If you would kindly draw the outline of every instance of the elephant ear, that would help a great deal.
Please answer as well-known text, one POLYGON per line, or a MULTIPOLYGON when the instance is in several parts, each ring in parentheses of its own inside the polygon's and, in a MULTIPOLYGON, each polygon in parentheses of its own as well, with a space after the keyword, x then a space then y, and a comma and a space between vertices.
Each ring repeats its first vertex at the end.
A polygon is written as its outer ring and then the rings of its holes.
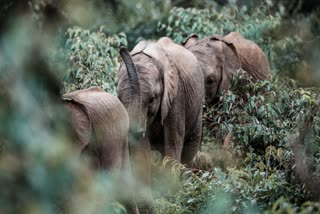
POLYGON ((229 34, 223 37, 224 41, 231 43, 236 43, 243 39, 245 39, 240 33, 236 32, 230 32, 229 34))
POLYGON ((168 114, 174 99, 177 95, 178 87, 178 66, 175 60, 177 56, 175 55, 177 50, 176 46, 177 46, 172 40, 167 37, 162 37, 158 42, 158 44, 160 44, 162 48, 162 57, 160 62, 162 63, 163 67, 163 80, 164 90, 162 99, 161 110, 161 123, 163 126, 163 123, 168 114))
POLYGON ((227 36, 223 36, 216 34, 210 37, 212 38, 209 39, 213 40, 217 40, 225 43, 229 45, 232 45, 233 43, 233 39, 235 39, 230 36, 232 33, 228 34, 227 36))
POLYGON ((165 37, 161 39, 156 43, 150 43, 142 41, 136 45, 130 54, 133 55, 143 52, 146 55, 156 60, 157 63, 161 66, 160 70, 162 70, 163 80, 163 92, 161 106, 161 125, 164 121, 167 116, 173 100, 177 94, 177 67, 174 61, 174 57, 170 52, 170 48, 174 44, 171 39, 165 37))
POLYGON ((219 40, 219 45, 218 45, 220 50, 218 56, 218 60, 220 61, 221 67, 221 81, 220 79, 218 91, 221 92, 228 89, 232 80, 233 75, 236 70, 241 68, 241 63, 239 57, 239 56, 235 47, 232 43, 227 43, 219 40))
POLYGON ((188 48, 194 45, 199 39, 197 34, 193 34, 189 35, 187 39, 183 42, 181 43, 184 47, 188 48))
POLYGON ((161 46, 156 43, 149 43, 143 51, 144 54, 148 55, 148 56, 157 60, 161 62, 162 58, 163 60, 163 55, 161 46))
POLYGON ((232 35, 236 35, 242 37, 241 34, 240 34, 236 32, 231 32, 231 33, 224 37, 225 36, 217 35, 217 34, 212 36, 210 39, 220 41, 224 43, 231 49, 238 60, 239 64, 240 62, 240 67, 242 66, 241 63, 240 56, 238 51, 234 43, 235 42, 236 42, 238 38, 234 37, 232 37, 232 35))
POLYGON ((170 38, 164 37, 157 42, 159 43, 151 43, 144 49, 143 53, 157 60, 162 67, 163 81, 163 92, 161 104, 161 123, 163 126, 163 123, 168 114, 169 110, 170 110, 173 99, 176 97, 177 93, 177 67, 174 61, 174 56, 170 52, 170 48, 174 44, 170 38))
POLYGON ((134 48, 130 53, 131 56, 133 56, 139 53, 143 52, 143 50, 145 50, 147 48, 148 44, 148 42, 144 41, 140 41, 134 48))
POLYGON ((259 80, 263 80, 269 78, 270 76, 270 68, 269 63, 267 58, 259 46, 254 42, 250 40, 245 39, 240 33, 235 32, 231 32, 223 38, 226 43, 231 43, 235 46, 241 62, 241 67, 250 75, 255 79, 259 80))

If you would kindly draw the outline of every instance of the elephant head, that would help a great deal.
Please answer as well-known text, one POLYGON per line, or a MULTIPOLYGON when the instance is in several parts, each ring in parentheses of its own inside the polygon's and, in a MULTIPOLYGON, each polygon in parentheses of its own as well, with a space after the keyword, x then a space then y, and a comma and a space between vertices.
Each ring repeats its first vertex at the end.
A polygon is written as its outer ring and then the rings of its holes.
POLYGON ((187 38, 187 40, 182 44, 193 53, 201 63, 204 73, 206 92, 206 99, 207 103, 215 102, 215 99, 220 92, 228 89, 234 72, 238 69, 241 68, 254 78, 252 80, 263 80, 270 77, 270 67, 266 56, 257 44, 250 40, 246 39, 240 34, 236 32, 232 32, 225 36, 215 35, 199 40, 197 35, 193 34, 187 38))
POLYGON ((142 41, 134 47, 130 55, 126 48, 121 48, 120 53, 123 59, 125 66, 121 65, 119 72, 119 82, 118 86, 119 98, 128 110, 130 121, 130 129, 133 133, 137 133, 143 136, 146 132, 147 127, 153 122, 157 115, 160 115, 162 124, 166 117, 172 100, 176 95, 176 74, 174 74, 174 66, 170 65, 170 61, 166 55, 162 47, 157 43, 150 43, 142 41))
POLYGON ((215 102, 221 92, 228 89, 232 79, 233 74, 237 69, 241 68, 241 64, 237 50, 233 44, 229 42, 221 40, 221 37, 214 36, 206 38, 199 40, 197 35, 191 35, 183 44, 186 48, 190 50, 197 58, 202 68, 204 79, 205 91, 206 95, 205 97, 207 103, 211 103, 215 102))

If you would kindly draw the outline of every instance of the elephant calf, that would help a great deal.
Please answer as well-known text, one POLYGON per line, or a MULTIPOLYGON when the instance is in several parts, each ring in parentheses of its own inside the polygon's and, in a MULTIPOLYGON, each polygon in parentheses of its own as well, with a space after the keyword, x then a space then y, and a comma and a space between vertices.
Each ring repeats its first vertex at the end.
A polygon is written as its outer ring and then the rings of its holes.
MULTIPOLYGON (((191 168, 193 164, 193 159, 200 146, 202 133, 202 105, 204 97, 204 93, 203 78, 200 66, 195 56, 189 51, 180 45, 175 44, 171 39, 164 37, 155 42, 142 41, 135 46, 130 54, 126 48, 121 48, 120 53, 122 57, 123 61, 120 66, 118 74, 119 79, 118 86, 118 92, 120 100, 128 110, 130 121, 130 156, 134 166, 133 171, 142 183, 146 186, 150 184, 150 176, 151 148, 158 150, 165 156, 169 156, 186 165, 191 168)), ((143 213, 150 213, 151 190, 146 193, 138 193, 141 197, 139 206, 143 213)))
POLYGON ((200 146, 202 131, 202 102, 204 98, 204 93, 203 78, 200 65, 198 63, 196 58, 192 53, 181 46, 176 44, 170 38, 164 37, 157 42, 152 42, 142 41, 135 46, 130 54, 125 48, 121 49, 120 53, 123 59, 119 71, 119 76, 118 91, 120 100, 128 110, 130 121, 130 133, 135 133, 137 139, 147 142, 145 147, 148 151, 150 146, 157 149, 165 156, 171 157, 182 163, 192 166, 192 161, 200 146))
POLYGON ((267 57, 265 55, 259 46, 251 40, 246 39, 240 34, 236 32, 232 32, 225 36, 215 35, 199 40, 197 35, 192 35, 187 38, 187 40, 182 44, 195 55, 200 63, 203 71, 206 95, 206 103, 212 103, 217 99, 215 99, 223 90, 227 90, 229 88, 233 75, 236 70, 241 68, 244 70, 256 80, 263 80, 270 77, 270 69, 267 57))
MULTIPOLYGON (((85 154, 89 158, 95 169, 112 170, 128 170, 125 175, 130 175, 130 166, 128 140, 129 118, 126 110, 118 98, 97 87, 92 87, 88 89, 80 90, 65 94, 62 97, 65 106, 71 115, 72 127, 75 133, 76 142, 80 155, 85 154)), ((125 189, 126 181, 131 178, 127 177, 123 178, 123 173, 115 180, 120 183, 121 187, 120 191, 126 191, 124 195, 128 195, 131 193, 129 189, 125 189)), ((122 201, 126 206, 128 213, 139 213, 133 199, 128 201, 126 200, 122 201)))
POLYGON ((94 167, 98 169, 113 169, 126 167, 129 163, 128 137, 129 121, 127 111, 117 97, 114 96, 97 87, 92 87, 88 89, 80 90, 69 93, 63 95, 62 98, 65 106, 71 115, 72 124, 75 134, 76 142, 78 146, 79 154, 86 154, 91 160, 94 167))

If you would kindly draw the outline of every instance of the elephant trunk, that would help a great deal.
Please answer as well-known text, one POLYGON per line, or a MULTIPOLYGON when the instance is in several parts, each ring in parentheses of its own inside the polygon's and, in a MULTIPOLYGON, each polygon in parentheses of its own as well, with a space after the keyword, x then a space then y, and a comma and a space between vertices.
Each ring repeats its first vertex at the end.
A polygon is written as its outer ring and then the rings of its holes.
POLYGON ((129 79, 130 85, 131 100, 128 108, 128 112, 130 120, 130 132, 136 140, 137 139, 145 136, 146 128, 146 118, 142 111, 142 102, 140 85, 138 72, 136 67, 134 64, 129 52, 128 52, 127 48, 121 46, 120 50, 120 54, 125 64, 129 79))

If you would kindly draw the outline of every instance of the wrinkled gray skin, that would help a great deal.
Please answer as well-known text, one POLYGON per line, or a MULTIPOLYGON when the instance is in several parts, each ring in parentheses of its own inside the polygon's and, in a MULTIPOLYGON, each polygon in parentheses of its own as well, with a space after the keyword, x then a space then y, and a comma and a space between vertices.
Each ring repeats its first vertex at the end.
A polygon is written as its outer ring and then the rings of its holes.
MULTIPOLYGON (((118 98, 98 87, 92 87, 88 89, 79 90, 62 95, 62 99, 67 110, 70 114, 72 128, 75 134, 75 139, 79 155, 86 155, 90 160, 95 169, 106 170, 112 170, 115 172, 130 172, 129 152, 128 143, 129 117, 126 110, 118 98)), ((129 213, 138 213, 133 201, 125 201, 124 203, 126 206, 129 213)), ((125 179, 120 175, 119 180, 123 188, 126 177, 125 179)))
POLYGON ((199 148, 202 134, 202 105, 204 97, 203 75, 197 60, 193 54, 182 46, 175 44, 170 38, 164 37, 157 42, 147 42, 143 41, 137 44, 130 54, 125 49, 121 49, 120 53, 124 61, 121 65, 119 71, 118 93, 121 101, 128 110, 130 121, 130 133, 134 136, 130 142, 130 156, 132 156, 132 150, 137 151, 138 155, 135 155, 135 162, 139 162, 145 165, 136 170, 138 175, 142 175, 141 179, 145 183, 150 183, 150 153, 151 147, 158 150, 165 156, 169 156, 190 167, 192 166, 192 161, 199 148))
POLYGON ((128 136, 129 120, 126 110, 118 98, 97 87, 92 87, 88 89, 80 90, 65 94, 62 97, 65 106, 71 115, 72 123, 76 136, 76 143, 78 146, 79 154, 87 153, 91 160, 96 169, 104 169, 121 168, 125 166, 129 160, 128 147, 128 136))
POLYGON ((118 94, 121 101, 128 110, 130 121, 130 127, 132 131, 141 132, 145 132, 150 144, 159 150, 164 155, 169 156, 190 166, 192 165, 192 160, 199 147, 202 131, 202 104, 204 93, 203 78, 197 61, 193 54, 188 51, 168 38, 165 37, 160 39, 157 43, 152 43, 140 42, 131 53, 132 58, 138 74, 139 79, 140 93, 132 94, 126 66, 122 63, 119 70, 118 94))
POLYGON ((252 41, 246 39, 240 34, 236 32, 232 32, 225 36, 215 35, 199 40, 197 35, 192 35, 187 38, 187 40, 182 44, 195 55, 200 62, 204 75, 206 95, 206 103, 213 103, 221 92, 229 88, 233 74, 236 70, 241 68, 253 77, 253 80, 263 80, 270 77, 270 69, 267 57, 265 55, 258 45, 252 41))

